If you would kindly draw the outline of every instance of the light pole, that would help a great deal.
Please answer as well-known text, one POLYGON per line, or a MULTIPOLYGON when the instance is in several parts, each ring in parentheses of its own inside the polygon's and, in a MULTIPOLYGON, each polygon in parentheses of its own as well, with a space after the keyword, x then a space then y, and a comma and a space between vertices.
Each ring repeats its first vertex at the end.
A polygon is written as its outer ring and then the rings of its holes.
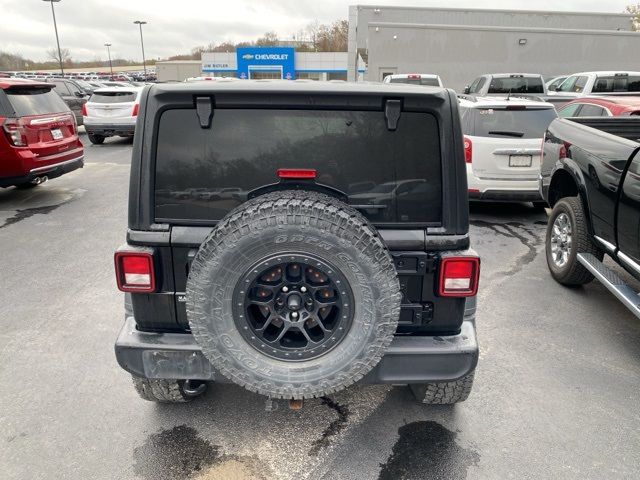
POLYGON ((112 62, 110 54, 110 46, 112 46, 112 44, 110 43, 105 43, 104 46, 106 46, 108 51, 108 55, 109 61, 110 71, 112 79, 113 81, 113 71, 112 62))
POLYGON ((62 0, 42 0, 51 3, 51 7, 54 24, 57 46, 59 63, 60 65, 61 74, 64 76, 63 62, 62 58, 60 45, 57 27, 56 17, 55 15, 54 4, 59 2, 62 0))
POLYGON ((147 24, 147 23, 148 22, 144 21, 137 20, 132 23, 139 25, 141 42, 142 52, 145 81, 147 80, 146 62, 145 58, 144 47, 143 37, 142 30, 142 25, 147 24))

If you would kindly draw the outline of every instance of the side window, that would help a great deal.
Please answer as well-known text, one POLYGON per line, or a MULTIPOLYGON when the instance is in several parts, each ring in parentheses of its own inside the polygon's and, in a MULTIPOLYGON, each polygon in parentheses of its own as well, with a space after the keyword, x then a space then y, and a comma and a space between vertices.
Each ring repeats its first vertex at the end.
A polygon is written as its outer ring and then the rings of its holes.
POLYGON ((69 82, 70 83, 66 83, 67 86, 72 95, 76 95, 76 93, 81 93, 80 89, 78 88, 73 84, 69 82))
POLYGON ((577 112, 580 108, 583 105, 579 103, 575 103, 567 106, 559 110, 558 113, 559 117, 565 118, 569 117, 573 117, 577 116, 577 112))
POLYGON ((470 86, 469 91, 469 93, 473 93, 477 92, 477 89, 480 82, 483 77, 479 77, 474 80, 470 86))
POLYGON ((479 82, 476 88, 475 92, 478 92, 482 91, 486 83, 486 79, 485 77, 481 77, 479 82))
POLYGON ((585 87, 588 80, 588 76, 578 76, 572 90, 574 92, 579 93, 583 92, 584 88, 585 87))
POLYGON ((61 81, 54 81, 53 83, 55 86, 55 91, 60 95, 71 95, 71 94, 65 82, 61 81))
POLYGON ((606 116, 606 112, 604 108, 595 105, 589 104, 584 104, 581 109, 579 115, 581 117, 595 117, 606 116))
POLYGON ((558 87, 557 91, 562 92, 572 92, 575 84, 578 77, 576 76, 570 76, 558 87))

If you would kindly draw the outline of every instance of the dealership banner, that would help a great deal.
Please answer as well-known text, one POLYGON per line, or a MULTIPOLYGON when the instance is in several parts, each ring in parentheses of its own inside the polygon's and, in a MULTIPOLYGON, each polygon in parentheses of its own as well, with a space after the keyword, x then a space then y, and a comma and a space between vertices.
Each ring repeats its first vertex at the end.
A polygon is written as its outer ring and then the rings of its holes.
POLYGON ((251 78, 251 73, 262 72, 279 72, 282 79, 295 79, 295 53, 294 48, 288 47, 244 47, 237 49, 237 72, 238 78, 244 79, 251 78))

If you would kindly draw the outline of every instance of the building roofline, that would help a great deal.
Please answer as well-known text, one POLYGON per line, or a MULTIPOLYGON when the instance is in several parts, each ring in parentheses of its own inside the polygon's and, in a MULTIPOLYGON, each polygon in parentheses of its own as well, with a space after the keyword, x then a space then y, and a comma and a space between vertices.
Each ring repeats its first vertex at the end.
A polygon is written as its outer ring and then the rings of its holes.
POLYGON ((411 10, 434 11, 460 12, 465 13, 475 13, 479 12, 498 13, 532 14, 549 15, 599 16, 620 17, 632 18, 634 16, 628 13, 608 12, 588 12, 580 11, 542 10, 512 9, 491 9, 469 8, 462 8, 458 7, 454 8, 422 7, 379 5, 367 5, 357 4, 351 6, 360 9, 366 9, 371 10, 376 9, 411 10))
POLYGON ((457 30, 491 31, 512 32, 548 33, 565 34, 589 34, 602 35, 625 36, 636 36, 640 39, 640 32, 621 30, 606 30, 551 28, 529 27, 483 26, 485 25, 462 25, 440 24, 421 24, 407 23, 385 22, 371 22, 366 27, 371 28, 379 27, 386 28, 399 28, 457 30))

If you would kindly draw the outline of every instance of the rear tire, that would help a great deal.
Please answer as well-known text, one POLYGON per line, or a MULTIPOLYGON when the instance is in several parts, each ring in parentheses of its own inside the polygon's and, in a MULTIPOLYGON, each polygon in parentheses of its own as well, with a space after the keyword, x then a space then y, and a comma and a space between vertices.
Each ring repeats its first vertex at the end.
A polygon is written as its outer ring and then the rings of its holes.
POLYGON ((203 394, 206 389, 206 385, 203 381, 193 385, 190 381, 178 380, 156 379, 149 379, 140 377, 132 376, 133 383, 137 392, 142 399, 159 403, 183 403, 188 402, 203 394))
POLYGON ((474 379, 475 371, 458 380, 450 382, 437 382, 422 384, 413 384, 409 386, 413 394, 420 403, 434 405, 446 405, 458 403, 466 401, 471 392, 474 379))
POLYGON ((589 253, 595 256, 598 260, 602 261, 604 254, 592 241, 588 230, 581 199, 577 197, 565 197, 556 203, 549 218, 546 235, 545 248, 548 267, 553 278, 558 282, 566 286, 578 286, 591 282, 594 277, 577 259, 577 253, 589 253), (563 230, 562 225, 568 226, 563 230))
POLYGON ((88 137, 91 143, 95 145, 100 145, 104 143, 105 137, 101 135, 95 134, 88 134, 88 137))

